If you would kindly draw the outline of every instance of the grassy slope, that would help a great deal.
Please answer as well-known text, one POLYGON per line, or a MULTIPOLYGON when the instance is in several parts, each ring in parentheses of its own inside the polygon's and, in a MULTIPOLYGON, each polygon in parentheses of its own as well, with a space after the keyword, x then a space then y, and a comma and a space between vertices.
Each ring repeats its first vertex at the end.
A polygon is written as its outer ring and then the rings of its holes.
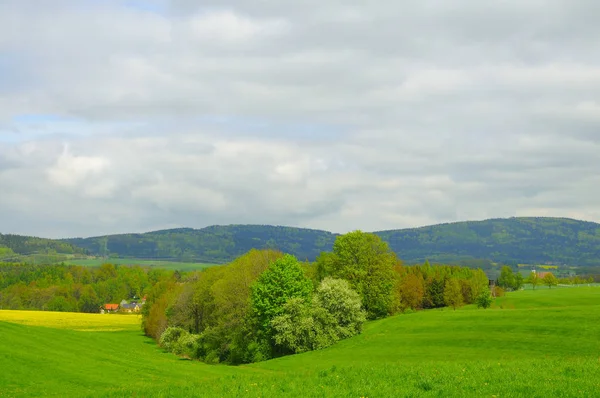
MULTIPOLYGON (((151 341, 140 334, 133 318, 130 326, 120 325, 121 331, 88 332, 65 330, 65 322, 48 319, 33 322, 64 328, 59 329, 2 322, 7 319, 15 323, 23 316, 0 310, 0 396, 40 395, 149 396, 367 396, 371 397, 386 396, 593 396, 600 388, 600 288, 578 288, 515 292, 496 301, 496 309, 480 310, 469 307, 455 311, 446 309, 406 314, 367 324, 363 334, 323 350, 241 367, 214 366, 183 360, 162 352, 151 341)), ((110 327, 118 317, 96 315, 110 327)), ((31 313, 32 317, 49 316, 45 313, 31 313)), ((83 327, 92 320, 81 320, 83 327)))

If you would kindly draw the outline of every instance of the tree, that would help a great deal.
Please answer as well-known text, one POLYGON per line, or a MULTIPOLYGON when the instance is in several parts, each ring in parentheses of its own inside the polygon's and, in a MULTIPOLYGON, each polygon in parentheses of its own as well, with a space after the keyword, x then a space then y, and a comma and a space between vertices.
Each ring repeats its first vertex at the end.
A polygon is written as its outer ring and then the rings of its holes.
POLYGON ((425 291, 424 304, 426 308, 436 308, 443 307, 445 304, 444 296, 445 280, 444 276, 440 274, 434 274, 426 280, 426 287, 425 291))
POLYGON ((490 307, 493 299, 492 296, 491 292, 489 288, 485 288, 487 289, 482 290, 475 300, 478 308, 482 308, 486 309, 490 307))
POLYGON ((324 348, 333 344, 339 340, 350 337, 359 333, 365 320, 365 313, 361 308, 360 297, 350 287, 347 281, 339 279, 325 278, 316 289, 311 303, 306 303, 304 299, 296 298, 290 299, 284 306, 282 314, 274 318, 272 322, 275 343, 288 351, 297 353, 324 348))
POLYGON ((518 290, 522 287, 524 283, 524 279, 521 273, 519 272, 518 271, 515 275, 513 282, 513 286, 512 286, 514 290, 518 290))
POLYGON ((398 288, 399 292, 398 292, 401 310, 403 311, 408 308, 415 310, 422 308, 424 296, 425 295, 424 280, 420 273, 408 273, 400 280, 398 288))
POLYGON ((527 280, 527 282, 531 284, 534 290, 535 290, 536 286, 539 285, 540 281, 540 279, 536 272, 534 271, 532 271, 529 276, 527 280))
POLYGON ((498 279, 498 285, 505 289, 509 288, 513 288, 515 284, 515 276, 510 266, 503 266, 501 270, 501 273, 498 279))
POLYGON ((312 282, 306 278, 298 261, 294 256, 287 254, 282 257, 272 262, 251 287, 251 301, 252 311, 258 322, 259 328, 265 331, 269 334, 271 327, 270 323, 277 316, 282 314, 285 303, 290 299, 295 297, 308 300, 312 290, 312 282))
POLYGON ((489 293, 489 280, 487 276, 484 271, 480 269, 473 270, 472 278, 470 280, 472 293, 472 297, 476 299, 481 295, 481 293, 487 290, 489 293))
POLYGON ((91 286, 87 285, 82 290, 79 298, 78 305, 80 312, 91 313, 95 313, 99 312, 100 306, 102 304, 98 298, 95 292, 91 286))
POLYGON ((333 344, 338 340, 337 336, 333 332, 335 325, 333 317, 322 308, 317 306, 311 308, 310 303, 306 303, 304 299, 295 297, 290 299, 283 307, 282 313, 274 318, 271 323, 274 331, 274 340, 276 345, 282 348, 282 352, 299 353, 324 348, 333 344))
POLYGON ((463 299, 462 290, 460 284, 458 280, 454 278, 447 279, 444 289, 444 301, 447 306, 451 306, 455 310, 459 307, 463 305, 463 299))
POLYGON ((542 282, 550 288, 553 286, 556 286, 558 283, 558 281, 556 277, 551 273, 547 273, 544 277, 542 282))
POLYGON ((376 235, 359 231, 354 231, 338 237, 334 244, 332 253, 320 256, 317 261, 317 274, 321 278, 328 276, 347 280, 361 298, 363 306, 369 319, 374 319, 386 316, 390 313, 392 305, 392 293, 394 282, 393 267, 398 261, 397 257, 390 249, 387 243, 383 241, 376 235))
POLYGON ((322 308, 332 317, 335 327, 335 334, 341 339, 350 337, 361 332, 363 323, 366 319, 366 315, 362 308, 360 296, 353 290, 348 282, 341 279, 325 278, 318 286, 313 297, 313 306, 322 308))

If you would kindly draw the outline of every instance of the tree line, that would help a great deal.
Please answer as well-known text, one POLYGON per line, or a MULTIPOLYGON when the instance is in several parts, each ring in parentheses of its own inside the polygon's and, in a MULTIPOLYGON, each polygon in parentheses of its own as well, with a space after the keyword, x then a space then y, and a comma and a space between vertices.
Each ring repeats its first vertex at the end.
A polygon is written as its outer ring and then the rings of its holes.
POLYGON ((122 266, 107 264, 95 268, 73 265, 41 265, 10 263, 0 263, 0 308, 18 310, 37 310, 98 313, 101 306, 107 303, 119 303, 122 299, 141 298, 151 286, 163 280, 170 280, 176 278, 179 274, 169 271, 136 266, 122 266))
POLYGON ((520 272, 514 272, 510 266, 502 266, 498 280, 498 284, 501 288, 509 290, 518 290, 522 288, 525 283, 531 284, 533 289, 541 285, 545 285, 551 288, 560 284, 565 285, 576 285, 588 283, 595 283, 595 279, 594 276, 576 276, 561 278, 557 278, 552 272, 547 272, 542 276, 535 271, 531 271, 528 277, 524 278, 520 272))
POLYGON ((292 255, 269 249, 252 250, 227 265, 190 273, 181 281, 165 280, 149 289, 147 303, 143 310, 143 327, 146 334, 157 340, 162 347, 177 354, 211 363, 223 362, 233 364, 255 362, 289 354, 323 348, 361 332, 365 320, 382 318, 401 312, 449 306, 455 309, 465 304, 477 303, 479 307, 488 308, 491 303, 488 279, 483 271, 456 266, 422 264, 413 266, 405 266, 387 244, 374 234, 355 231, 336 238, 331 252, 322 252, 314 262, 302 262, 292 255))

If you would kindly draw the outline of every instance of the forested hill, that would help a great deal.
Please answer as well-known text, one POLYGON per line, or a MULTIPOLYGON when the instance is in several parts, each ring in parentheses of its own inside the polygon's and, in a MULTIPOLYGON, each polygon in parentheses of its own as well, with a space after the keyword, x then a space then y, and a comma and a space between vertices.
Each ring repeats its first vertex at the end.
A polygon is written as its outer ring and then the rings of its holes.
MULTIPOLYGON (((470 262, 475 265, 474 259, 484 259, 511 264, 522 263, 532 264, 549 262, 574 265, 600 265, 600 224, 561 218, 510 218, 442 224, 418 228, 377 232, 405 262, 420 262, 426 259, 439 262, 470 262)), ((325 231, 287 227, 256 225, 232 225, 228 226, 216 226, 200 229, 177 229, 138 234, 114 235, 83 239, 69 239, 65 241, 85 249, 94 254, 108 255, 115 254, 123 257, 177 259, 219 263, 227 262, 254 248, 275 248, 295 255, 302 260, 314 260, 321 251, 330 251, 336 235, 325 231)))
POLYGON ((600 265, 600 224, 563 218, 523 217, 521 218, 495 219, 444 224, 411 229, 384 231, 377 233, 404 259, 411 261, 427 259, 440 262, 453 261, 462 258, 480 258, 508 264, 529 264, 552 263, 574 265, 600 265))
POLYGON ((0 233, 0 260, 10 257, 15 254, 20 255, 26 255, 42 253, 47 254, 51 253, 70 254, 86 254, 86 250, 75 246, 68 242, 57 240, 34 237, 9 234, 4 235, 0 233))
POLYGON ((313 260, 323 251, 330 251, 336 236, 329 232, 309 229, 277 226, 249 225, 230 225, 228 226, 213 226, 201 229, 192 229, 186 228, 157 231, 141 234, 129 234, 113 235, 83 239, 69 239, 65 241, 83 248, 94 254, 103 255, 117 254, 122 257, 149 258, 170 260, 197 261, 211 263, 223 263, 228 262, 254 248, 272 248, 296 255, 300 260, 313 260))

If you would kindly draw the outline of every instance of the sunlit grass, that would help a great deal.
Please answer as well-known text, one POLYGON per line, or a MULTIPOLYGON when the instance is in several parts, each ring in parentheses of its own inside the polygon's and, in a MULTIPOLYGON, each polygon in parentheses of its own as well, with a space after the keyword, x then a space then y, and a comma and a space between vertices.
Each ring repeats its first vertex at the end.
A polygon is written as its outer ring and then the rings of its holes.
POLYGON ((492 309, 483 310, 468 306, 455 311, 448 309, 415 312, 367 323, 362 334, 322 350, 239 367, 215 366, 181 359, 158 348, 154 342, 142 335, 135 316, 46 313, 19 311, 0 311, 0 396, 93 396, 128 397, 132 396, 259 397, 539 397, 597 397, 600 386, 600 288, 577 288, 511 292, 496 301, 492 309), (81 332, 87 328, 95 333, 81 332))

